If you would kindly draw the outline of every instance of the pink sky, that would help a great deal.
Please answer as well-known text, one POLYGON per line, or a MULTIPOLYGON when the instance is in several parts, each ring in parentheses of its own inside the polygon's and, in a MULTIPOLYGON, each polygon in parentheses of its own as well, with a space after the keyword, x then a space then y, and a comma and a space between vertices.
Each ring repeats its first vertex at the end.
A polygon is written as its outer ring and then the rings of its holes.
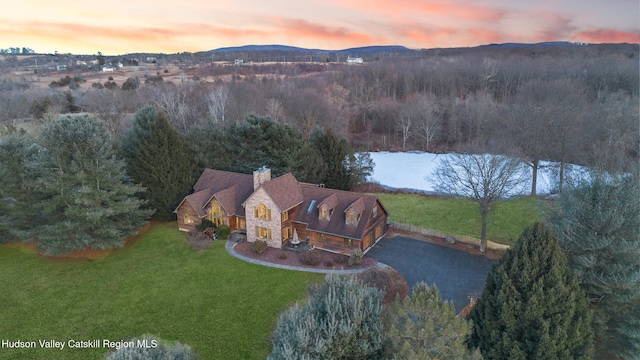
POLYGON ((162 52, 166 53, 203 51, 222 47, 255 44, 279 44, 310 48, 335 49, 373 45, 402 45, 412 48, 422 48, 474 46, 490 43, 560 41, 599 43, 610 42, 640 43, 640 4, 638 0, 548 0, 526 1, 491 0, 288 0, 176 0, 137 1, 111 0, 106 2, 67 0, 21 0, 5 3, 0 14, 0 48, 15 47, 29 47, 39 52, 54 52, 82 54, 94 54, 100 51, 108 56, 136 52, 162 52))

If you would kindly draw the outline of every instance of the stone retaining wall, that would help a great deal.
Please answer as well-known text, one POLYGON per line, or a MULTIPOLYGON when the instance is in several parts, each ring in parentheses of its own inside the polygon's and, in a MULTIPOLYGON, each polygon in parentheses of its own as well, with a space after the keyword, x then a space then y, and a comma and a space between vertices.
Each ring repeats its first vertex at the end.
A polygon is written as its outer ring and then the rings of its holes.
MULTIPOLYGON (((389 225, 389 231, 394 231, 395 230, 411 234, 415 234, 420 236, 433 237, 438 237, 443 239, 452 238, 456 241, 473 245, 479 247, 480 245, 480 240, 472 237, 456 235, 452 235, 428 229, 425 229, 401 223, 391 222, 389 225)), ((496 250, 505 250, 510 248, 510 246, 487 241, 487 249, 496 250)))

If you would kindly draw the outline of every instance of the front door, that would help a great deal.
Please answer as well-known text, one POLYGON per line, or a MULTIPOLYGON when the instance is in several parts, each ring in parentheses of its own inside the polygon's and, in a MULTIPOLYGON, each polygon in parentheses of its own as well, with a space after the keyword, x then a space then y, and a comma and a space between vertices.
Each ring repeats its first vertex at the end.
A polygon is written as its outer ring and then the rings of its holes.
POLYGON ((240 230, 246 230, 246 220, 245 218, 237 217, 237 222, 239 231, 240 230))

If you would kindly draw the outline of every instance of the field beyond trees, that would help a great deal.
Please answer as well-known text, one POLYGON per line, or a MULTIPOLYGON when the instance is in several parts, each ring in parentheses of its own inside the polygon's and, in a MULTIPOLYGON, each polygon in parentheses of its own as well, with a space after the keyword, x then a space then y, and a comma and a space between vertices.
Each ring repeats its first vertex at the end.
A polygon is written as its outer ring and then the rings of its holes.
MULTIPOLYGON (((481 220, 477 203, 471 200, 456 198, 432 197, 415 194, 394 194, 376 193, 383 205, 391 214, 390 220, 396 222, 433 230, 453 235, 469 236, 479 239, 481 227, 481 220)), ((487 239, 500 244, 513 245, 524 229, 531 225, 541 217, 541 213, 547 205, 542 201, 533 197, 527 197, 503 201, 495 204, 489 216, 487 239)))
MULTIPOLYGON (((324 276, 318 274, 290 271, 249 264, 228 255, 222 241, 214 242, 208 250, 200 252, 190 249, 185 240, 185 234, 178 231, 174 222, 152 226, 142 237, 122 250, 113 251, 108 256, 96 260, 40 257, 24 246, 0 246, 0 301, 3 305, 0 311, 0 335, 9 341, 68 340, 80 341, 109 339, 113 341, 153 334, 163 339, 190 345, 202 359, 265 359, 271 349, 269 337, 281 312, 295 302, 305 299, 308 285, 321 282, 324 276)), ((0 359, 36 359, 54 358, 77 359, 102 359, 109 349, 70 349, 66 346, 62 349, 16 349, 0 348, 0 359)))

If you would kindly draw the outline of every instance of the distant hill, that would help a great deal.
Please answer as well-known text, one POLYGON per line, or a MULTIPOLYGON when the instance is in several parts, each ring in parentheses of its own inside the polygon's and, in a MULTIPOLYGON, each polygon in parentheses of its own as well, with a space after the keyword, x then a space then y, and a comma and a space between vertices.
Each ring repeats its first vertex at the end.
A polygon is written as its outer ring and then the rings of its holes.
POLYGON ((507 43, 493 44, 481 45, 477 48, 496 47, 525 47, 548 46, 560 46, 575 45, 574 43, 563 41, 555 41, 551 42, 530 43, 532 44, 526 43, 507 43))
POLYGON ((386 46, 374 46, 358 47, 339 50, 309 49, 282 45, 247 45, 245 46, 220 48, 208 51, 208 53, 248 52, 255 52, 276 51, 289 52, 310 53, 319 54, 317 53, 349 54, 353 55, 364 54, 369 54, 391 52, 407 52, 414 51, 403 46, 394 45, 386 46))

